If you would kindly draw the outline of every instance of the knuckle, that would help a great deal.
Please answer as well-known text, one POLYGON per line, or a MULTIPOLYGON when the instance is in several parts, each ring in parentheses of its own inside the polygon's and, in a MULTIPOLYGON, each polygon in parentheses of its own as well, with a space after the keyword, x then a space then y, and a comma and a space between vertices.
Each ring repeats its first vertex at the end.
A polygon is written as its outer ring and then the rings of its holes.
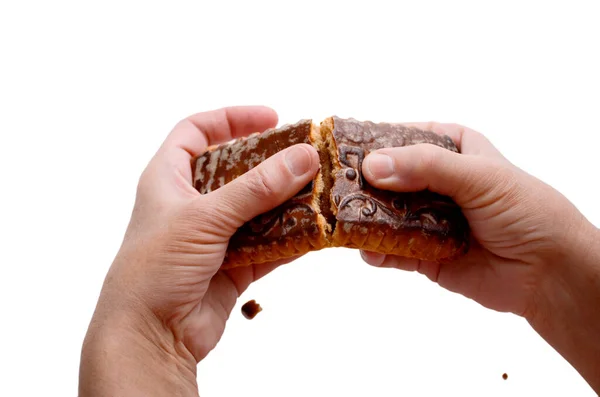
POLYGON ((465 129, 465 127, 456 123, 445 123, 439 122, 431 121, 426 124, 428 130, 440 135, 449 135, 451 136, 465 129))
POLYGON ((427 129, 431 131, 439 134, 442 130, 443 126, 444 125, 440 123, 435 121, 429 121, 427 124, 427 129))
POLYGON ((248 192, 257 198, 268 198, 276 195, 278 191, 277 185, 272 176, 264 167, 259 166, 252 170, 248 175, 245 186, 248 192))
POLYGON ((444 129, 446 129, 453 140, 461 142, 465 134, 479 134, 471 129, 463 125, 455 123, 446 124, 444 129))
POLYGON ((475 158, 475 164, 480 163, 481 165, 477 168, 486 173, 494 180, 503 183, 508 183, 514 180, 515 176, 515 173, 511 166, 509 167, 496 161, 479 158, 475 158))
POLYGON ((460 151, 462 151, 461 147, 465 140, 466 139, 475 139, 479 140, 483 135, 476 131, 468 127, 461 124, 455 123, 445 123, 443 124, 439 124, 435 132, 441 135, 446 135, 450 137, 455 143, 460 151))
POLYGON ((140 192, 152 191, 156 183, 160 176, 160 165, 157 160, 157 156, 155 155, 146 166, 138 178, 137 191, 140 192))
POLYGON ((431 121, 422 122, 418 122, 414 124, 412 123, 407 124, 410 126, 414 126, 419 129, 421 129, 427 131, 436 132, 441 124, 439 122, 433 121, 429 120, 431 121))
POLYGON ((179 213, 179 219, 178 224, 182 225, 185 230, 190 230, 203 231, 206 235, 219 237, 234 229, 237 225, 233 216, 236 212, 234 208, 226 201, 220 201, 218 207, 206 196, 190 202, 183 207, 179 213))
POLYGON ((136 190, 136 197, 139 198, 143 196, 146 190, 146 179, 144 175, 144 173, 142 173, 138 179, 136 190))
POLYGON ((434 145, 426 144, 421 147, 420 150, 419 173, 424 173, 431 169, 435 169, 438 165, 440 160, 440 156, 441 152, 434 145))
POLYGON ((193 124, 191 120, 191 117, 188 117, 181 119, 174 125, 173 124, 172 130, 183 127, 186 127, 193 124))
POLYGON ((461 127, 459 131, 459 136, 463 139, 467 138, 468 139, 480 141, 488 141, 484 134, 480 132, 470 128, 462 126, 459 127, 461 127))
POLYGON ((186 224, 191 222, 193 224, 204 223, 208 218, 207 216, 209 212, 207 207, 196 201, 192 201, 187 203, 180 208, 177 215, 181 220, 181 224, 186 224))
POLYGON ((475 197, 482 192, 487 192, 494 197, 502 197, 508 194, 514 190, 516 177, 513 169, 503 164, 479 157, 472 158, 471 166, 467 171, 465 179, 470 182, 470 191, 475 197))
POLYGON ((460 134, 466 130, 467 129, 469 129, 465 126, 457 123, 447 123, 443 125, 449 130, 454 131, 460 134))
POLYGON ((136 203, 143 203, 147 204, 151 202, 154 203, 161 202, 161 198, 155 194, 155 190, 153 187, 153 173, 149 165, 141 174, 138 178, 136 189, 136 203))
POLYGON ((137 186, 137 190, 138 194, 142 193, 147 187, 148 183, 148 179, 150 179, 150 166, 149 166, 144 169, 144 170, 140 175, 138 178, 137 186))

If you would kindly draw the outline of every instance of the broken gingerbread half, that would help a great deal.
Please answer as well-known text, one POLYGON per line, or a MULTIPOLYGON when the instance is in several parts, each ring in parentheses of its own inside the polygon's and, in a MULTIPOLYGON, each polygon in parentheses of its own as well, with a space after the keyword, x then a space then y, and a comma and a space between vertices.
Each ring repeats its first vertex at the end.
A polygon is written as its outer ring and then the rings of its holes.
POLYGON ((357 248, 382 253, 439 262, 449 261, 465 254, 469 246, 469 226, 460 209, 450 198, 428 191, 409 193, 398 193, 380 190, 369 185, 362 176, 362 161, 370 152, 381 148, 407 146, 422 143, 433 144, 458 153, 457 147, 449 137, 398 124, 363 122, 331 116, 318 126, 308 120, 255 134, 221 145, 210 147, 193 161, 194 186, 202 194, 207 194, 230 182, 281 150, 299 143, 311 144, 319 152, 321 167, 314 179, 294 197, 278 207, 255 218, 241 227, 230 240, 223 268, 230 268, 283 259, 328 247, 357 248))

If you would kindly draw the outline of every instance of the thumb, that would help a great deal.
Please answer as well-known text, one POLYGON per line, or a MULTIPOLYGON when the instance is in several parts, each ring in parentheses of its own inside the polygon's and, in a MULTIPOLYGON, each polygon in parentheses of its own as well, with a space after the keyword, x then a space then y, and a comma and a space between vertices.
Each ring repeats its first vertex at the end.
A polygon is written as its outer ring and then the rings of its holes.
POLYGON ((459 154, 434 145, 426 144, 419 144, 411 146, 381 149, 370 153, 363 162, 363 174, 368 183, 381 189, 399 192, 412 192, 426 189, 453 198, 456 203, 463 208, 467 209, 483 205, 490 200, 494 200, 494 194, 504 190, 511 181, 510 168, 500 159, 494 159, 478 156, 459 154))
POLYGON ((206 199, 210 199, 215 204, 213 208, 219 215, 218 219, 227 219, 227 224, 222 226, 229 228, 228 232, 233 233, 245 223, 257 216, 267 212, 291 198, 309 183, 314 177, 319 167, 319 156, 317 152, 310 144, 300 144, 288 148, 272 156, 238 178, 207 195, 206 199))

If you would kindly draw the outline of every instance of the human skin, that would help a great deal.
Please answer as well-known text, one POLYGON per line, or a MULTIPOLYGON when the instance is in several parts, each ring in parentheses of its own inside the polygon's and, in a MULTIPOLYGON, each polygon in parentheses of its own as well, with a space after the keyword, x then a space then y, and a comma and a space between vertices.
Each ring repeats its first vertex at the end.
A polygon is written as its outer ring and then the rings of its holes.
POLYGON ((461 150, 461 155, 427 144, 375 151, 366 157, 363 166, 363 175, 369 183, 379 188, 394 191, 416 191, 427 189, 453 198, 462 209, 472 229, 472 247, 466 256, 449 264, 441 264, 361 251, 366 262, 372 265, 420 272, 443 287, 472 299, 489 308, 525 317, 536 331, 578 370, 596 392, 600 392, 600 232, 559 192, 510 163, 482 134, 465 127, 453 124, 411 123, 415 126, 450 136, 461 150))
MULTIPOLYGON (((79 396, 150 396, 154 395, 197 396, 196 365, 217 345, 237 298, 250 284, 287 261, 220 271, 229 239, 241 224, 289 199, 312 179, 320 165, 317 153, 308 145, 298 145, 275 155, 235 181, 207 195, 200 195, 192 186, 191 158, 212 145, 277 125, 276 112, 264 107, 235 107, 197 114, 177 124, 140 177, 133 214, 121 247, 107 276, 82 349, 79 396)), ((464 259, 444 265, 362 253, 369 264, 419 271, 444 287, 471 298, 492 309, 522 314, 543 337, 577 368, 597 392, 600 388, 598 358, 600 354, 600 273, 599 232, 558 192, 510 164, 483 136, 458 125, 419 125, 451 136, 464 153, 459 155, 426 145, 380 151, 391 156, 389 161, 372 154, 365 160, 363 173, 369 182, 384 189, 403 191, 427 188, 452 196, 463 208, 473 230, 473 247, 464 259), (391 160, 392 168, 389 177, 377 176, 391 160)))
POLYGON ((79 396, 197 396, 196 366, 219 341, 230 313, 239 295, 252 283, 286 261, 219 271, 223 261, 229 239, 242 224, 284 202, 303 188, 315 175, 319 166, 318 154, 311 145, 296 145, 273 156, 252 170, 221 189, 202 196, 192 186, 191 158, 205 151, 207 146, 274 127, 278 121, 274 110, 262 107, 235 107, 197 114, 182 121, 173 130, 148 165, 140 179, 133 214, 121 247, 108 273, 83 345, 80 370, 79 396))

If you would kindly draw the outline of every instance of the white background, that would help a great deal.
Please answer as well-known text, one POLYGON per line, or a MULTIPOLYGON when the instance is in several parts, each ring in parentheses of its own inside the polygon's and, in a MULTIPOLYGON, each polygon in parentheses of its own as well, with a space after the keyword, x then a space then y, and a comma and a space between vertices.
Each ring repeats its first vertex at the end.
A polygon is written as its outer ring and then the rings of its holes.
MULTIPOLYGON (((508 1, 304 2, 231 1, 2 1, 0 5, 0 337, 0 396, 76 395, 80 347, 106 272, 118 248, 129 217, 138 176, 175 122, 191 113, 235 104, 266 104, 278 110, 281 123, 333 115, 378 121, 440 121, 461 123, 483 132, 516 164, 562 191, 598 226, 600 222, 598 199, 600 79, 598 2, 508 1)), ((236 306, 221 343, 198 368, 202 396, 411 396, 434 395, 479 396, 594 396, 584 380, 520 318, 486 310, 472 301, 440 289, 420 275, 364 266, 356 252, 339 249, 312 254, 253 285, 239 301, 256 298, 265 310, 252 321, 244 320, 236 306)))

